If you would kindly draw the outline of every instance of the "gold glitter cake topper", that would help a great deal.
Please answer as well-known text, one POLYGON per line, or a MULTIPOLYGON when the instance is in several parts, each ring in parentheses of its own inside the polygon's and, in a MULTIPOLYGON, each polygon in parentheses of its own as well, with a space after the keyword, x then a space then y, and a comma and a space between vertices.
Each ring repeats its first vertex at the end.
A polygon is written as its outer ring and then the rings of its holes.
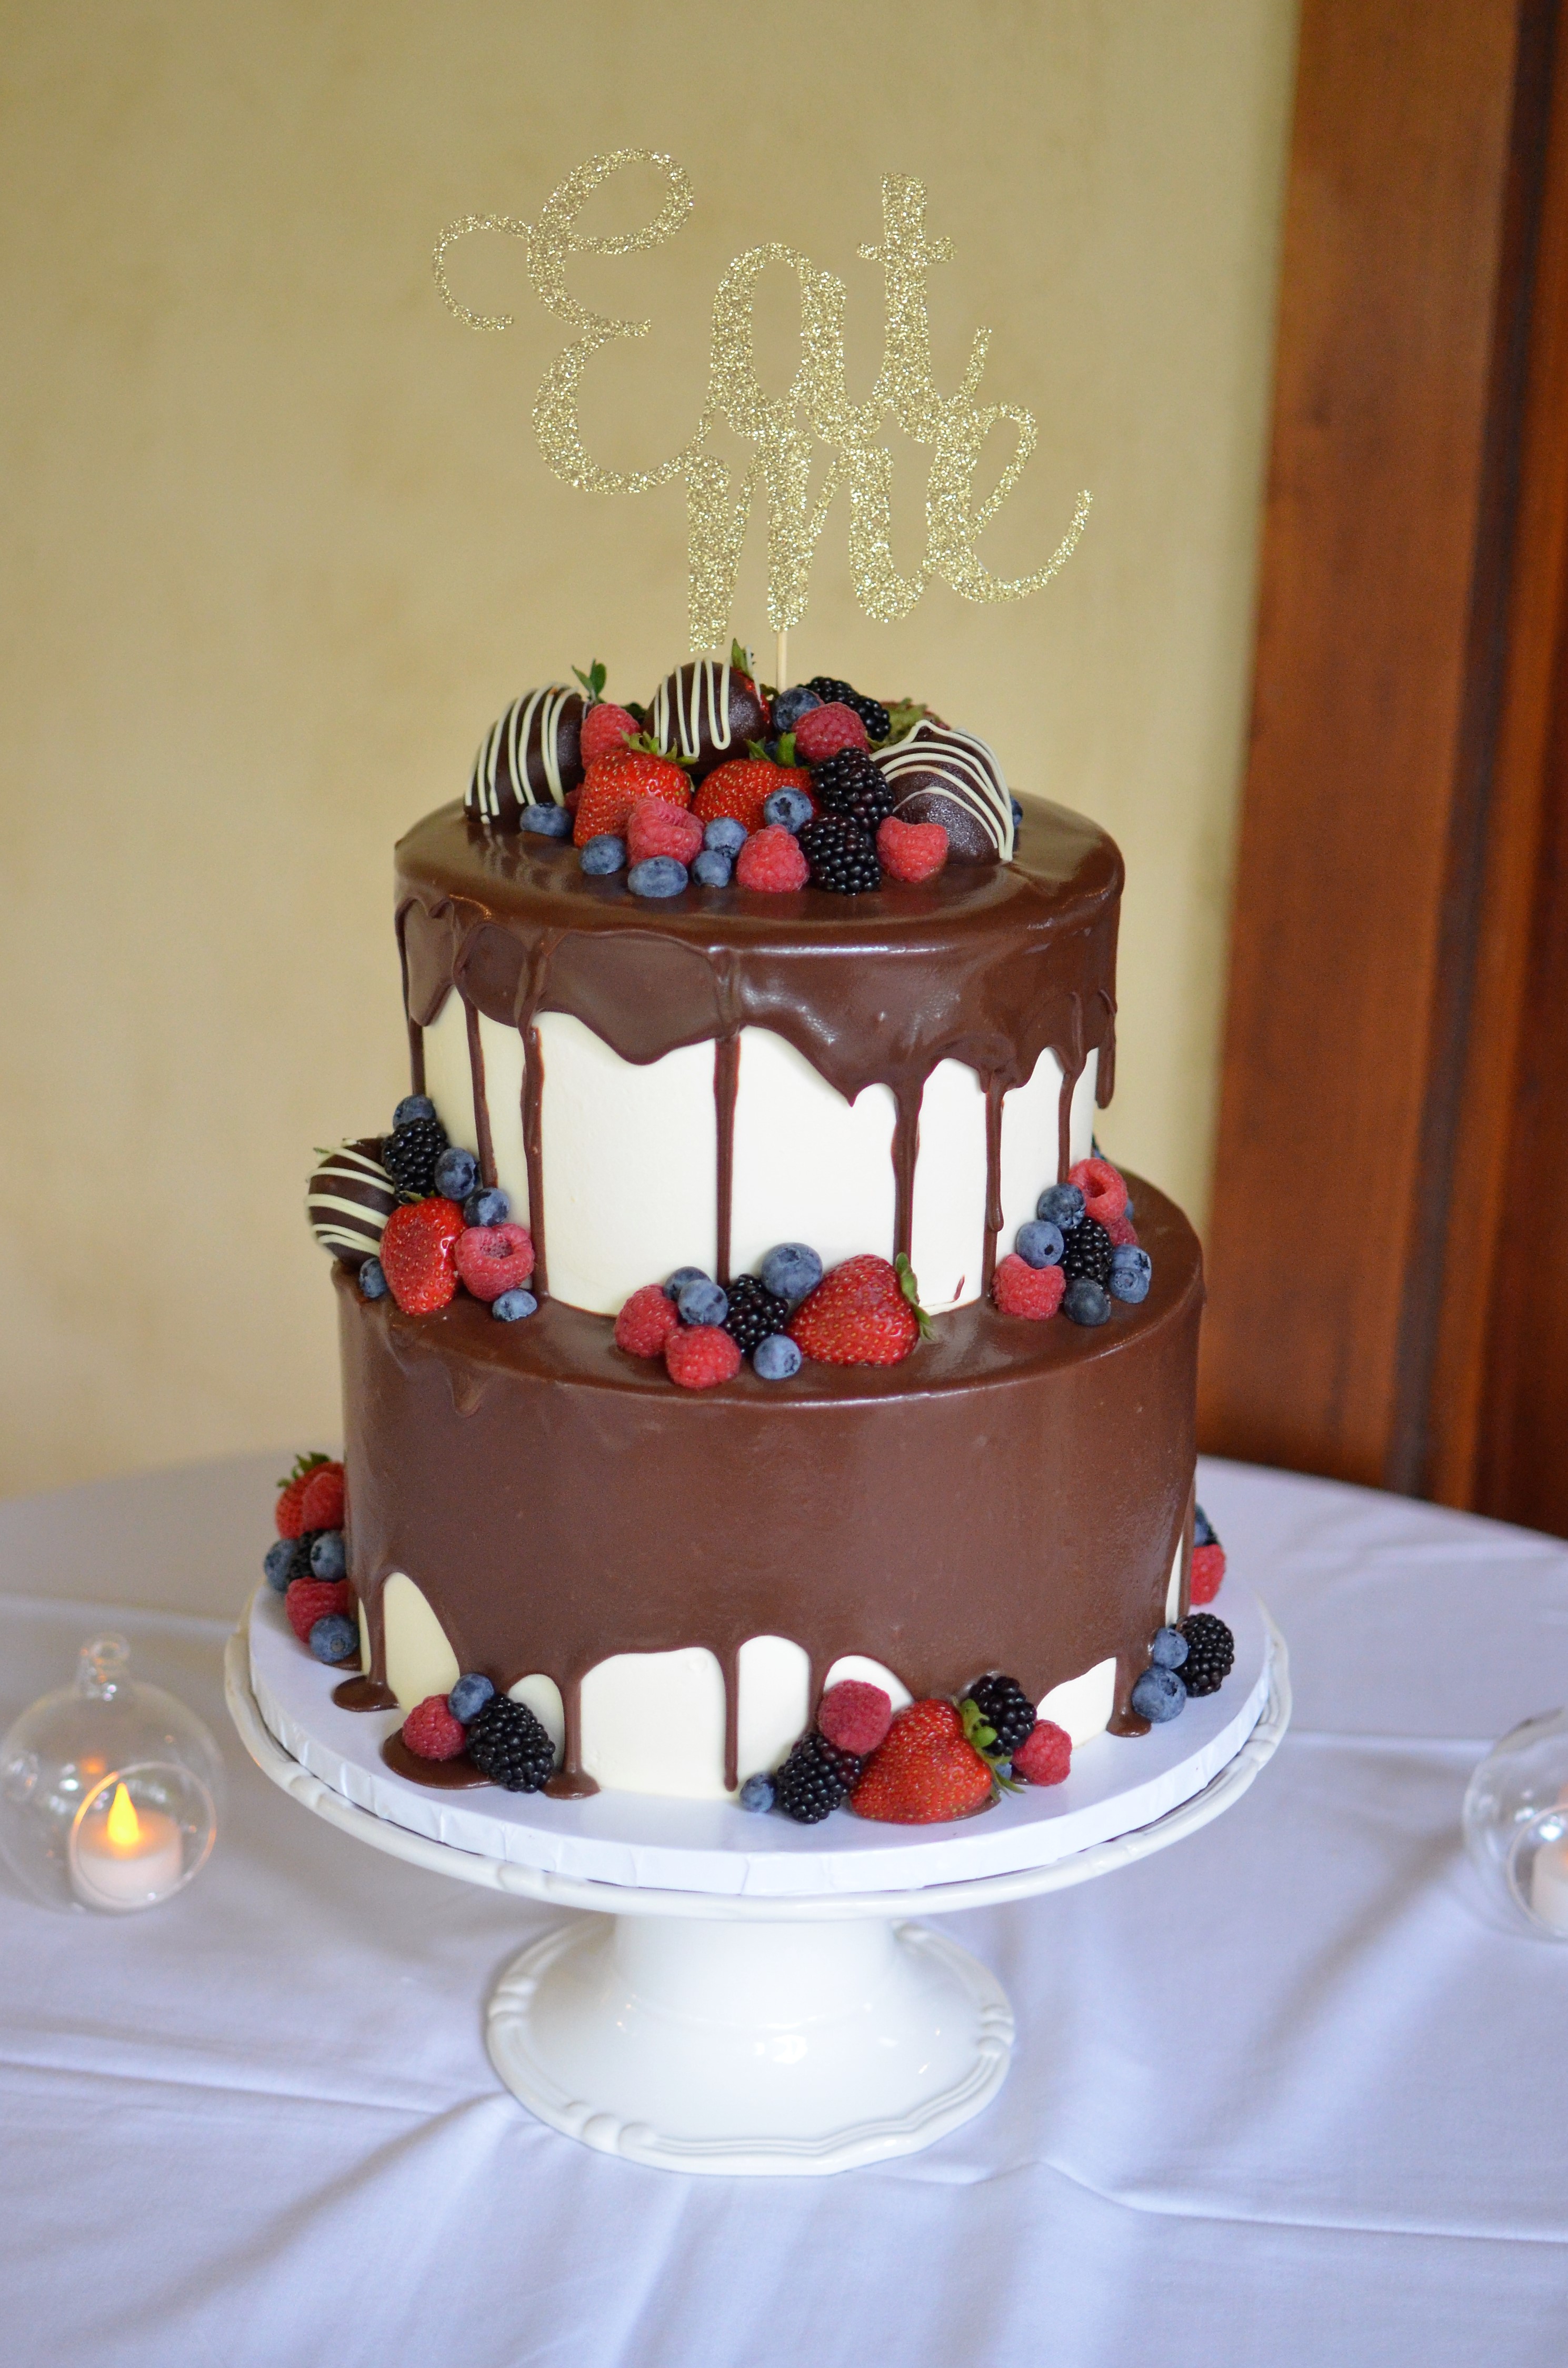
POLYGON ((780 639, 779 687, 787 680, 782 636, 805 615, 812 560, 830 504, 842 486, 849 491, 849 558, 857 598, 869 618, 890 622, 911 612, 933 576, 972 602, 1022 599, 1050 582, 1076 547, 1091 502, 1085 490, 1060 545, 1045 565, 1021 577, 995 577, 974 549, 1015 487, 1038 440, 1034 416, 1025 407, 977 399, 991 333, 978 329, 958 390, 944 397, 934 381, 926 284, 930 268, 953 257, 951 242, 926 237, 925 184, 902 175, 882 180, 883 239, 858 253, 883 269, 887 315, 883 363, 866 403, 851 403, 846 382, 844 282, 793 248, 772 242, 748 249, 725 268, 714 298, 707 403, 689 442, 654 469, 623 472, 601 467, 585 450, 577 416, 580 384, 590 358, 608 343, 646 336, 652 324, 593 313, 569 295, 565 271, 574 254, 619 256, 661 245, 681 230, 695 200, 685 172, 671 156, 631 148, 587 159, 551 192, 534 224, 504 216, 471 216, 444 229, 434 252, 435 277, 444 302, 469 327, 497 332, 512 325, 511 316, 477 314, 456 299, 447 279, 446 254, 457 239, 483 229, 523 240, 530 279, 541 302, 576 333, 546 370, 534 404, 533 422, 545 461, 563 483, 597 494, 644 493, 681 476, 687 487, 689 632, 695 652, 727 641, 743 542, 757 489, 767 504, 768 621, 780 639), (756 377, 752 321, 756 283, 771 264, 795 272, 801 301, 801 364, 783 395, 770 398, 756 377), (889 543, 892 454, 877 438, 888 417, 913 441, 930 450, 925 555, 911 575, 896 568, 889 543), (668 181, 669 194, 652 222, 616 237, 592 237, 575 227, 589 197, 631 164, 647 164, 668 181), (1017 444, 991 495, 976 506, 972 482, 988 434, 1002 420, 1015 425, 1017 444), (757 451, 734 488, 725 461, 705 447, 720 419, 757 451), (814 497, 809 478, 819 442, 832 457, 814 497))

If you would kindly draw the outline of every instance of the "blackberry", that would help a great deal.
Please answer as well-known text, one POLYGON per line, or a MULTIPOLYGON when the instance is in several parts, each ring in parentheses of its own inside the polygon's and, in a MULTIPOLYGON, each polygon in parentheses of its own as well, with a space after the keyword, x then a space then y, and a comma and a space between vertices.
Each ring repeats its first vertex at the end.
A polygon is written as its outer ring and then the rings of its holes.
POLYGON ((291 1543, 291 1552, 285 1586, 296 1579, 312 1577, 312 1553, 316 1542, 324 1532, 319 1530, 309 1530, 301 1532, 291 1543))
POLYGON ((554 1769, 554 1747, 547 1731, 526 1704, 496 1692, 484 1703, 467 1726, 467 1752, 475 1766, 492 1782, 510 1792, 538 1792, 543 1788, 554 1769))
POLYGON ((885 704, 858 693, 847 683, 836 678, 819 677, 812 678, 805 687, 813 692, 824 705, 838 703, 847 707, 859 717, 870 740, 874 743, 886 741, 891 733, 891 719, 885 704))
POLYGON ((869 834, 873 835, 879 823, 892 812, 896 801, 894 788, 884 772, 866 752, 849 747, 825 760, 812 770, 812 788, 821 811, 845 815, 858 823, 869 834))
POLYGON ((990 1672, 973 1681, 966 1691, 966 1699, 972 1701, 984 1722, 995 1731, 996 1744, 989 1748, 999 1757, 1009 1758, 1024 1742, 1036 1725, 1035 1707, 1015 1679, 997 1672, 990 1672))
POLYGON ((875 889, 881 885, 881 873, 875 848, 867 832, 848 817, 829 812, 804 825, 798 836, 799 844, 807 860, 811 880, 817 888, 834 893, 850 894, 875 889))
POLYGON ((1061 1265, 1068 1281, 1083 1278, 1093 1281, 1103 1289, 1108 1284, 1115 1247, 1106 1227, 1085 1215, 1066 1234, 1061 1265))
POLYGON ((728 1292, 728 1312, 722 1326, 736 1342, 744 1355, 749 1355, 769 1336, 784 1332, 790 1320, 790 1304, 768 1290, 758 1276, 748 1273, 733 1278, 728 1292))
POLYGON ((427 1197, 435 1190, 435 1167, 448 1145, 447 1131, 437 1117, 416 1119, 397 1128, 382 1141, 381 1155, 382 1164, 405 1200, 427 1197))
POLYGON ((813 1727, 796 1743, 774 1780, 777 1808, 792 1821, 803 1824, 818 1823, 842 1805, 858 1780, 862 1763, 858 1757, 835 1748, 813 1727))
POLYGON ((1234 1664, 1234 1644, 1233 1633, 1225 1622, 1213 1614, 1199 1611, 1181 1623, 1181 1634, 1187 1645, 1187 1656, 1179 1672, 1189 1696, 1203 1696, 1217 1692, 1234 1664))

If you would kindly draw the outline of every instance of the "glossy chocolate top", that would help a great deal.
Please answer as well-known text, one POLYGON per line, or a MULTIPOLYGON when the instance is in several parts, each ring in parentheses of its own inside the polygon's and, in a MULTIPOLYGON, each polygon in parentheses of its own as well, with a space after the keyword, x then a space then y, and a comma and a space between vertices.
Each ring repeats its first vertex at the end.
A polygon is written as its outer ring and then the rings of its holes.
POLYGON ((950 866, 928 882, 845 897, 810 888, 783 895, 695 887, 657 904, 630 894, 624 878, 585 875, 571 844, 489 830, 455 803, 425 818, 397 846, 398 913, 411 1020, 428 1026, 455 983, 472 1006, 499 1022, 528 1028, 540 1009, 574 1013, 626 1060, 646 1064, 684 1044, 729 1037, 750 1024, 779 1032, 846 1099, 878 1081, 908 1097, 948 1057, 965 1063, 998 1092, 1024 1083, 1049 1045, 1070 1083, 1098 1051, 1098 1099, 1108 1101, 1113 1078, 1115 949, 1123 862, 1112 840, 1091 822, 1042 801, 1026 800, 1016 854, 1009 864, 950 866))

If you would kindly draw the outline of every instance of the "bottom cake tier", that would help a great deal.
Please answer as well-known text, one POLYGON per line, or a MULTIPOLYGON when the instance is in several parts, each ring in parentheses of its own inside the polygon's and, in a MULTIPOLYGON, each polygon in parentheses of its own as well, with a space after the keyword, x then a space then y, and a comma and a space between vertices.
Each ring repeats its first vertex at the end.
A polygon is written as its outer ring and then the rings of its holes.
POLYGON ((937 1320, 933 1338, 892 1369, 806 1364, 790 1382, 769 1384, 750 1372, 702 1394, 675 1388, 662 1368, 618 1350, 608 1320, 547 1300, 528 1322, 503 1326, 461 1294, 437 1315, 408 1316, 338 1272, 351 1579, 358 1600, 368 1674, 339 1697, 409 1706, 475 1670, 526 1701, 554 1736, 562 1764, 554 1786, 718 1797, 778 1760, 810 1723, 824 1687, 847 1676, 871 1678, 901 1701, 962 1691, 981 1671, 1005 1668, 1072 1736, 1145 1731, 1130 1701, 1161 1623, 1185 1614, 1194 1484, 1196 1360, 1203 1281, 1197 1237, 1173 1202, 1138 1184, 1139 1236, 1153 1260, 1150 1296, 1096 1328, 1009 1317, 984 1303, 937 1320))

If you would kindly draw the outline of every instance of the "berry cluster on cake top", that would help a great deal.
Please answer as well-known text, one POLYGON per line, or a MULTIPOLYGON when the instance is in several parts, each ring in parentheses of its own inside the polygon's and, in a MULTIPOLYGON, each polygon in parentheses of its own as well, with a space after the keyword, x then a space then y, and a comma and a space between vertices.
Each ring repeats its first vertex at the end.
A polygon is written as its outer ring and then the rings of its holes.
POLYGON ((515 700, 486 737, 474 762, 465 805, 481 825, 573 844, 583 874, 617 883, 635 896, 664 901, 694 887, 778 894, 808 888, 847 896, 879 889, 888 881, 917 886, 953 862, 978 864, 1009 860, 1019 814, 993 751, 973 734, 950 727, 916 701, 886 704, 832 677, 777 689, 757 682, 738 643, 728 665, 710 657, 689 662, 666 677, 647 705, 607 700, 603 664, 577 671, 578 693, 558 685, 515 700))

